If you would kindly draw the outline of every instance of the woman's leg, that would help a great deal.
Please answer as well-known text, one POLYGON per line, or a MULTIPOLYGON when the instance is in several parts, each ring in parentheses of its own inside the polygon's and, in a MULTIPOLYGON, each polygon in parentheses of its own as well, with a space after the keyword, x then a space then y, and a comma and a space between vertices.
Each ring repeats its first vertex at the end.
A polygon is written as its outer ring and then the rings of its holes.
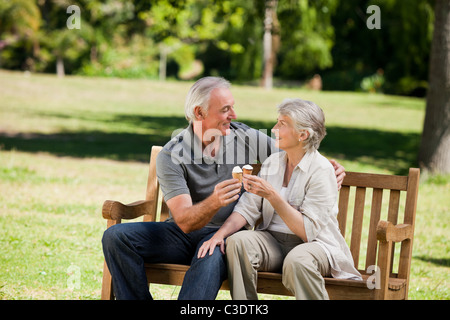
POLYGON ((257 270, 272 271, 280 270, 283 259, 281 249, 276 241, 271 234, 265 231, 240 231, 226 239, 226 254, 228 269, 228 277, 232 298, 238 300, 257 300, 257 270))
POLYGON ((297 300, 325 300, 329 299, 325 286, 324 276, 330 275, 330 265, 326 254, 323 248, 318 243, 305 243, 297 246, 288 253, 283 264, 283 276, 282 280, 285 287, 295 294, 297 300))

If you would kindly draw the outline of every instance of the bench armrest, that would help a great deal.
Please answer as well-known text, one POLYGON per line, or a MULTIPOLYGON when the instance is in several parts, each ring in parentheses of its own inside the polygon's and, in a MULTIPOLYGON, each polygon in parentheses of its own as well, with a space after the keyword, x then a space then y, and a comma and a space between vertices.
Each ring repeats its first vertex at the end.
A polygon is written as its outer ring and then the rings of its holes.
POLYGON ((378 222, 377 229, 377 240, 384 241, 402 242, 407 239, 411 239, 413 236, 413 229, 412 225, 408 224, 402 224, 394 225, 390 222, 382 220, 378 222))
POLYGON ((151 213, 150 209, 152 204, 153 204, 154 200, 144 200, 138 201, 125 205, 118 201, 106 200, 103 205, 102 210, 102 215, 104 219, 114 220, 125 219, 133 219, 151 213))

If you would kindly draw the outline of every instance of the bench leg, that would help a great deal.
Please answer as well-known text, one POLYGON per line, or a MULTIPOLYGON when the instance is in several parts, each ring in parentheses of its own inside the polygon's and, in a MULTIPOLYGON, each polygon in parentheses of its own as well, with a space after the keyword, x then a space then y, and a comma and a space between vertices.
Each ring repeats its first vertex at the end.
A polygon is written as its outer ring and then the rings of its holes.
POLYGON ((112 277, 107 266, 106 261, 104 263, 103 274, 102 287, 101 296, 101 300, 114 300, 114 295, 112 285, 112 277))

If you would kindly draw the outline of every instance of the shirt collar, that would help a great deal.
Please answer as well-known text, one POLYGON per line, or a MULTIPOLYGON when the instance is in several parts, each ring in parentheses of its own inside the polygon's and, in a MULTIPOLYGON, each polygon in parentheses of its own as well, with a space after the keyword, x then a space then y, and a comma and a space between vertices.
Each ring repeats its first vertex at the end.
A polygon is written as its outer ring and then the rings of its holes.
POLYGON ((308 172, 310 167, 316 151, 307 151, 297 166, 301 170, 306 173, 307 172, 308 172))
MULTIPOLYGON (((187 128, 187 137, 191 138, 190 142, 194 144, 191 147, 191 151, 192 159, 200 161, 204 158, 202 144, 202 140, 194 133, 192 121, 187 128)), ((218 153, 214 159, 208 157, 210 161, 214 161, 216 159, 222 159, 224 151, 224 146, 229 144, 229 143, 233 142, 236 135, 232 127, 230 127, 230 134, 221 138, 220 146, 218 152, 218 153), (225 143, 223 142, 225 139, 225 143)))
MULTIPOLYGON (((307 151, 301 160, 296 166, 296 168, 298 168, 305 173, 308 172, 311 165, 311 163, 314 157, 312 156, 314 155, 316 151, 307 151)), ((282 151, 283 155, 282 155, 284 162, 283 161, 284 165, 285 165, 287 161, 287 153, 284 151, 282 151)))

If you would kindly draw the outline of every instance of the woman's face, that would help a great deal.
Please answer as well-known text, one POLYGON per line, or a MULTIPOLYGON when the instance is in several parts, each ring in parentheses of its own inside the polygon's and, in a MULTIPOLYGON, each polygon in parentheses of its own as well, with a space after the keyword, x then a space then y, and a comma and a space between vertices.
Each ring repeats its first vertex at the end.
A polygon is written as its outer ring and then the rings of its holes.
POLYGON ((283 115, 279 115, 277 119, 276 125, 272 128, 272 132, 275 134, 276 140, 276 145, 279 149, 286 150, 294 147, 298 147, 301 142, 299 140, 301 135, 297 131, 294 127, 293 122, 290 117, 283 115))

